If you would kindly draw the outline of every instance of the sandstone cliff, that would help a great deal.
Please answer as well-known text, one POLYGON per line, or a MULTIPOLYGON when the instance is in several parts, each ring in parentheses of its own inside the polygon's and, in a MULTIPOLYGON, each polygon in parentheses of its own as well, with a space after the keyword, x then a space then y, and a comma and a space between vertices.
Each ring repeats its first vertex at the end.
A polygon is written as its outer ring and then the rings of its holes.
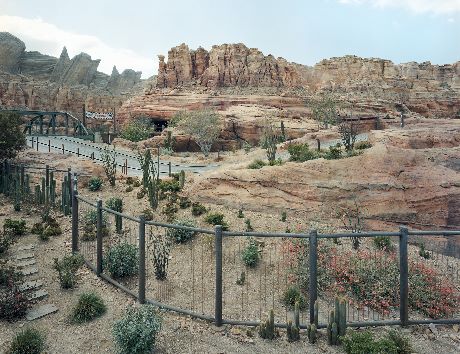
POLYGON ((58 110, 70 111, 76 114, 81 114, 83 104, 86 104, 88 110, 110 111, 121 106, 123 102, 137 92, 142 92, 143 84, 141 73, 130 69, 124 70, 121 76, 117 71, 110 76, 97 71, 100 60, 94 60, 87 53, 81 53, 70 59, 66 48, 64 47, 59 58, 57 58, 34 51, 27 51, 23 42, 11 34, 4 32, 0 32, 0 106, 8 108, 20 108, 58 110))
POLYGON ((301 84, 301 73, 295 65, 282 58, 275 58, 271 55, 266 56, 257 49, 247 47, 242 43, 230 45, 226 44, 212 47, 209 52, 200 47, 196 51, 192 50, 185 44, 172 48, 168 53, 168 62, 164 63, 164 56, 160 56, 157 86, 161 88, 197 84, 207 87, 230 87, 234 86, 253 87, 295 87, 301 84))

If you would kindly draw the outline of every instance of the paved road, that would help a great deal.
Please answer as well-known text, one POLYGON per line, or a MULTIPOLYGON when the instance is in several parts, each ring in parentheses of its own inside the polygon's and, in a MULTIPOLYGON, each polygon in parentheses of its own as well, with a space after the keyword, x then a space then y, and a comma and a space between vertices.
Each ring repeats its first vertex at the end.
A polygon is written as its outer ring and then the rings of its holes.
MULTIPOLYGON (((112 148, 106 144, 94 143, 76 138, 64 136, 41 136, 39 137, 27 136, 27 145, 31 147, 33 142, 33 148, 37 150, 37 137, 38 139, 38 151, 43 152, 48 152, 62 154, 64 145, 64 153, 79 154, 81 158, 90 159, 94 152, 94 159, 96 163, 102 164, 101 157, 104 147, 112 148)), ((139 163, 136 156, 125 150, 117 149, 117 155, 116 159, 117 163, 120 167, 124 165, 127 160, 128 167, 128 175, 137 176, 142 174, 139 163)), ((183 170, 187 172, 200 173, 217 168, 219 165, 214 164, 208 165, 186 165, 171 163, 171 170, 173 174, 183 170)), ((164 160, 160 160, 160 173, 164 175, 169 173, 168 161, 164 160)))

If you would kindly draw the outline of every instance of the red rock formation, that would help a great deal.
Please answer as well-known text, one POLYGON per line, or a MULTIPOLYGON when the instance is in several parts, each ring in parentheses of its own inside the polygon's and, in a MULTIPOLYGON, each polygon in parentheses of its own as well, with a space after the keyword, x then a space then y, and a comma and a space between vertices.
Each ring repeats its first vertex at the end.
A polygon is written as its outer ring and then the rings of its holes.
POLYGON ((201 47, 194 51, 190 51, 187 45, 182 44, 173 48, 168 53, 168 63, 164 65, 164 56, 160 57, 158 88, 163 88, 167 87, 186 86, 196 83, 206 87, 230 87, 235 86, 248 87, 293 87, 301 85, 301 79, 299 71, 295 64, 288 63, 284 58, 275 59, 272 55, 265 56, 259 50, 247 47, 243 44, 225 44, 213 47, 209 53, 201 47))

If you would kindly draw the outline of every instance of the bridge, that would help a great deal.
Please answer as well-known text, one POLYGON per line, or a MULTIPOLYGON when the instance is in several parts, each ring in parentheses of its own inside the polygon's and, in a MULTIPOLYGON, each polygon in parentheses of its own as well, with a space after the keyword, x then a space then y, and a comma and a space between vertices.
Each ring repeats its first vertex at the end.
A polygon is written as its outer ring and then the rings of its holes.
POLYGON ((18 109, 0 109, 0 113, 2 112, 15 113, 21 116, 30 116, 30 117, 24 129, 24 133, 39 135, 56 135, 56 129, 58 126, 58 117, 63 117, 63 123, 65 130, 65 136, 76 136, 86 139, 92 138, 93 134, 85 127, 84 123, 70 113, 69 112, 53 111, 30 110, 18 109))

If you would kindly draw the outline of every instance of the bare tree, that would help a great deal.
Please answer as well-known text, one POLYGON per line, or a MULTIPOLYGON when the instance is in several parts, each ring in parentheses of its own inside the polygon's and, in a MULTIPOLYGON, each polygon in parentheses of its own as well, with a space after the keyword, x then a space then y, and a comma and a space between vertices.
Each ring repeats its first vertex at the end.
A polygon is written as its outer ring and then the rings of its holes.
POLYGON ((356 141, 356 138, 358 134, 358 123, 351 120, 350 121, 342 120, 338 127, 339 133, 340 133, 342 142, 345 147, 346 151, 351 151, 354 149, 354 145, 356 141))
POLYGON ((323 126, 327 129, 329 125, 334 125, 338 123, 338 103, 336 99, 332 95, 328 94, 322 94, 319 98, 311 99, 307 100, 307 106, 311 107, 313 117, 319 124, 323 126))
POLYGON ((217 139, 221 131, 220 116, 215 111, 209 110, 201 110, 199 111, 181 112, 175 119, 175 123, 180 130, 192 137, 199 146, 205 156, 209 155, 212 145, 217 139))

